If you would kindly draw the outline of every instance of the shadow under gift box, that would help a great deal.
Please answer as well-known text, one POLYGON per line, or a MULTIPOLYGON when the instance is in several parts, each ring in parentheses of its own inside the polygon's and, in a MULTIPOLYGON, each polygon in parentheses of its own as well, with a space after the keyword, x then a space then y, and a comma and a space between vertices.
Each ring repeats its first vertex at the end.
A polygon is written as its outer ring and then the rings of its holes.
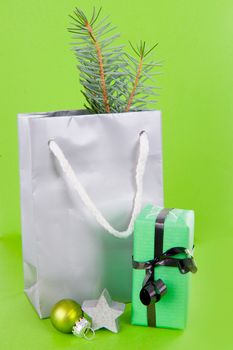
MULTIPOLYGON (((150 306, 154 314, 154 326, 164 328, 184 329, 187 321, 188 301, 191 273, 187 273, 183 274, 178 267, 164 266, 156 266, 153 270, 154 274, 153 278, 154 282, 161 278, 166 287, 166 292, 159 301, 150 306)), ((184 247, 191 251, 193 247, 194 233, 194 212, 190 210, 171 209, 168 213, 165 219, 163 229, 163 252, 175 247, 184 247)), ((146 262, 154 259, 156 243, 155 223, 162 208, 149 205, 142 210, 137 219, 135 224, 134 237, 133 260, 139 262, 146 262)), ((148 307, 141 302, 140 298, 140 294, 146 274, 146 269, 139 269, 133 268, 133 275, 132 304, 132 324, 146 326, 150 325, 148 313, 148 307)), ((175 256, 175 259, 179 258, 181 259, 185 258, 182 253, 175 256)), ((194 273, 196 268, 194 264, 194 273)))

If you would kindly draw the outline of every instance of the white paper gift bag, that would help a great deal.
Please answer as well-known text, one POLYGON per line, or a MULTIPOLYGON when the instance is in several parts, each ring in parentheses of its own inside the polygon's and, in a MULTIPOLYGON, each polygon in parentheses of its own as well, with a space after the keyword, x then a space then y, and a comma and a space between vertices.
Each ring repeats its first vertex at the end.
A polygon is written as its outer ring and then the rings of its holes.
POLYGON ((84 300, 97 298, 104 288, 108 289, 113 299, 126 302, 131 298, 132 235, 134 221, 141 208, 149 203, 163 206, 162 160, 161 137, 161 117, 159 111, 153 111, 91 115, 84 111, 63 111, 50 113, 22 114, 18 115, 19 137, 22 233, 25 285, 25 291, 41 318, 49 316, 52 305, 62 298, 72 298, 80 303, 84 300))

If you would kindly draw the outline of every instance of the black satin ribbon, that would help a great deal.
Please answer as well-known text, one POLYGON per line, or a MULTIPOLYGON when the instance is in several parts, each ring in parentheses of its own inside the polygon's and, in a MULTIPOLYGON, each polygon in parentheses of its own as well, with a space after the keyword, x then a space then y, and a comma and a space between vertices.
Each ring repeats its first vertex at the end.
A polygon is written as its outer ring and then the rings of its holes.
POLYGON ((155 303, 159 301, 166 292, 167 288, 165 284, 161 279, 155 280, 155 268, 158 266, 164 266, 175 267, 179 269, 180 273, 185 274, 189 272, 195 273, 197 270, 194 260, 190 253, 188 249, 183 247, 174 247, 164 252, 163 251, 164 223, 168 213, 173 209, 167 208, 161 210, 157 217, 155 224, 154 247, 154 259, 144 262, 138 262, 133 260, 133 269, 145 269, 146 273, 140 293, 140 299, 143 304, 147 306, 147 314, 148 326, 152 327, 156 327, 156 314, 155 303), (185 258, 180 258, 174 257, 179 254, 185 254, 185 258))

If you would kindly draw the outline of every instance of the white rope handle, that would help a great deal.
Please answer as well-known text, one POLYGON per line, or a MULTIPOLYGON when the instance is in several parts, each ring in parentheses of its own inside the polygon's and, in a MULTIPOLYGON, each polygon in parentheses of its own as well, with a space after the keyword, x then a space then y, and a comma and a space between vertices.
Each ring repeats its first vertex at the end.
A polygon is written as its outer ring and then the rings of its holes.
POLYGON ((97 208, 80 182, 75 174, 73 169, 66 158, 62 150, 54 140, 49 140, 49 147, 51 151, 58 161, 65 175, 73 187, 79 195, 83 203, 96 219, 99 224, 108 232, 116 237, 121 238, 125 238, 132 234, 133 229, 135 220, 141 209, 143 188, 143 179, 144 173, 149 151, 149 144, 148 137, 145 131, 142 131, 139 136, 140 141, 139 144, 139 153, 138 160, 136 168, 136 174, 135 178, 136 182, 136 193, 134 199, 134 203, 131 218, 127 228, 125 231, 119 231, 113 228, 97 208))

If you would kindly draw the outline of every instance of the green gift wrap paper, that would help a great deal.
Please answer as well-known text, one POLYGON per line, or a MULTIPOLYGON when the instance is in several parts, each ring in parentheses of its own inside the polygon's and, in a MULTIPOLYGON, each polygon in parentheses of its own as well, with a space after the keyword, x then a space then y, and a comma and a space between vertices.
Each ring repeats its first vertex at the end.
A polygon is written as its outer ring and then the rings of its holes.
MULTIPOLYGON (((179 252, 166 260, 179 263, 178 264, 185 262, 193 263, 194 265, 191 269, 192 273, 197 271, 193 259, 190 254, 193 248, 194 232, 194 212, 191 210, 169 209, 168 210, 150 205, 148 205, 142 211, 137 218, 135 225, 134 236, 133 261, 138 263, 143 262, 143 263, 153 261, 158 251, 158 245, 160 245, 161 253, 163 253, 174 247, 184 247, 186 252, 179 252), (158 222, 164 211, 166 212, 162 226, 158 222), (162 242, 158 232, 162 228, 162 242)), ((179 266, 156 266, 151 269, 153 281, 161 280, 164 284, 167 292, 161 297, 159 301, 153 304, 149 307, 143 304, 140 298, 142 288, 148 271, 145 266, 141 269, 134 266, 133 271, 132 306, 132 325, 153 326, 165 328, 185 329, 187 319, 188 299, 191 273, 181 273, 179 266), (150 321, 151 315, 151 310, 154 319, 154 323, 150 321)))

